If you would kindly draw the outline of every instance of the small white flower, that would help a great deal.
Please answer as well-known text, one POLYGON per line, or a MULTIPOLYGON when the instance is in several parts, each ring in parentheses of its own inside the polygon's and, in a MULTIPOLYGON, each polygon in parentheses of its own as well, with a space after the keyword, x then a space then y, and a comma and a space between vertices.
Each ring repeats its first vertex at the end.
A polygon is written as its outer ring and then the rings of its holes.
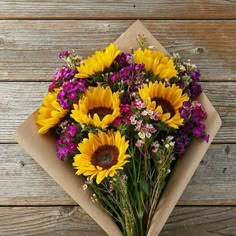
POLYGON ((168 136, 166 139, 169 141, 173 140, 175 138, 172 136, 168 136))
POLYGON ((164 145, 166 146, 165 147, 168 149, 170 146, 168 143, 164 145))
POLYGON ((181 65, 180 64, 180 69, 181 71, 185 71, 186 70, 185 66, 181 65))
POLYGON ((145 137, 145 133, 143 132, 139 132, 138 135, 141 139, 144 139, 145 137))
POLYGON ((155 49, 155 47, 151 45, 147 47, 150 49, 155 49))
POLYGON ((149 116, 153 116, 154 112, 155 111, 149 110, 148 109, 148 114, 149 116))
POLYGON ((173 141, 169 143, 171 147, 174 147, 175 143, 175 141, 174 143, 173 141))
POLYGON ((83 186, 83 190, 86 190, 88 186, 86 185, 88 184, 84 184, 83 186))
POLYGON ((146 135, 147 138, 150 138, 151 137, 151 133, 147 132, 146 135))
POLYGON ((141 114, 144 116, 148 115, 148 111, 146 110, 144 110, 141 114))

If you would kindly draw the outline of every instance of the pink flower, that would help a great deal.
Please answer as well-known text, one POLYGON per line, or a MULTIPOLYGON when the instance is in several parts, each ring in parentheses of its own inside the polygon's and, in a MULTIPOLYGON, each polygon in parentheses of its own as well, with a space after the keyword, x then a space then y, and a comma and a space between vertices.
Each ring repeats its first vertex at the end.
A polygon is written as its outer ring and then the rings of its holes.
POLYGON ((126 113, 131 111, 131 109, 130 105, 127 104, 123 105, 123 103, 120 107, 120 111, 126 113))
POLYGON ((145 105, 140 99, 136 99, 136 100, 132 102, 132 106, 133 106, 140 110, 141 109, 145 107, 145 105))
POLYGON ((117 73, 113 73, 113 74, 109 76, 109 81, 114 82, 112 83, 116 82, 117 78, 117 73))
POLYGON ((140 140, 138 140, 135 144, 136 147, 141 147, 144 143, 144 141, 140 140))
POLYGON ((113 123, 114 126, 117 127, 121 124, 122 120, 119 116, 118 118, 115 119, 113 123))

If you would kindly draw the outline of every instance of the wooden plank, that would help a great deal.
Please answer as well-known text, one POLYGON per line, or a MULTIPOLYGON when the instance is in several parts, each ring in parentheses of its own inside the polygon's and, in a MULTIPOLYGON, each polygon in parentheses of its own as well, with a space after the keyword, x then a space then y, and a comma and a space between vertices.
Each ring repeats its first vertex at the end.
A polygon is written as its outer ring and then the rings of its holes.
POLYGON ((188 0, 184 1, 178 0, 174 2, 170 0, 160 1, 154 1, 150 0, 146 1, 138 0, 123 0, 118 2, 114 1, 61 1, 51 1, 47 0, 41 1, 29 1, 23 0, 19 1, 11 0, 0 1, 0 10, 1 8, 0 18, 6 18, 10 19, 15 18, 32 18, 36 19, 41 18, 48 18, 59 19, 63 18, 101 19, 108 18, 117 19, 124 18, 135 19, 139 18, 144 19, 209 19, 236 19, 236 5, 234 1, 226 1, 220 0, 216 1, 192 0, 194 1, 188 0))
MULTIPOLYGON (((46 95, 47 91, 48 82, 0 82, 0 92, 1 96, 0 107, 1 112, 0 115, 0 143, 5 143, 14 142, 13 135, 17 127, 40 105, 44 95, 46 95)), ((235 94, 236 86, 236 82, 230 82, 224 83, 220 82, 214 83, 210 83, 204 82, 203 86, 207 95, 219 113, 223 121, 223 125, 221 129, 215 138, 214 142, 221 142, 229 143, 236 142, 236 92, 235 94)))
MULTIPOLYGON (((113 41, 131 25, 133 21, 115 20, 68 21, 61 20, 57 21, 53 20, 35 21, 25 20, 27 21, 11 21, 1 20, 0 25, 0 80, 9 81, 14 81, 18 80, 25 81, 40 81, 50 80, 53 73, 61 64, 57 58, 58 53, 63 50, 70 49, 77 49, 81 55, 88 55, 97 49, 104 48, 108 43, 113 41)), ((218 81, 227 80, 236 80, 236 46, 236 21, 224 21, 220 20, 214 21, 155 21, 149 20, 143 22, 155 37, 171 52, 180 52, 186 60, 189 58, 201 68, 204 80, 218 81)), ((185 14, 180 15, 185 17, 185 14)))
MULTIPOLYGON (((77 205, 51 178, 43 169, 16 144, 0 144, 0 151, 0 205, 70 205, 77 205)), ((213 144, 210 148, 204 158, 197 170, 193 178, 184 193, 179 203, 182 205, 188 205, 192 204, 197 205, 215 205, 219 204, 226 205, 236 205, 236 144, 213 144)))
MULTIPOLYGON (((22 235, 65 236, 103 236, 107 235, 103 231, 80 207, 59 206, 57 207, 0 207, 0 220, 1 224, 0 231, 0 235, 5 236, 22 235)), ((200 234, 205 236, 216 235, 236 235, 236 229, 235 225, 236 217, 236 207, 176 207, 172 213, 160 236, 170 235, 181 236, 196 236, 200 234)))
POLYGON ((64 207, 60 206, 58 207, 0 207, 0 235, 3 236, 22 235, 26 235, 59 236, 106 236, 105 232, 79 207, 69 206, 64 207))
POLYGON ((236 235, 236 228, 235 224, 236 220, 236 207, 176 207, 172 213, 160 236, 173 236, 171 235, 178 236, 199 236, 197 235, 207 236, 226 235, 231 236, 236 235))

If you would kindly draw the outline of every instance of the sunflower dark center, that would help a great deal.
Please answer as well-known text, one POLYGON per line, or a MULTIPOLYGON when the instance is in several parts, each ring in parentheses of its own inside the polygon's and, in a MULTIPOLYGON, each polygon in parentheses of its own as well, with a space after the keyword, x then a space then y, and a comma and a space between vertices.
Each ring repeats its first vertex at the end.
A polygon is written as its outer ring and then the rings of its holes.
POLYGON ((170 113, 170 114, 172 118, 175 114, 175 110, 172 105, 168 100, 158 97, 153 97, 155 98, 151 98, 153 99, 151 100, 156 102, 156 106, 160 105, 162 108, 164 113, 170 113))
POLYGON ((101 120, 102 119, 105 117, 105 116, 113 113, 113 110, 111 108, 103 107, 96 107, 94 108, 89 110, 89 112, 88 112, 91 116, 92 117, 95 115, 93 114, 97 114, 101 120))
POLYGON ((117 164, 118 160, 119 152, 118 148, 116 146, 108 145, 102 145, 104 146, 100 146, 93 154, 91 159, 91 163, 95 166, 99 166, 103 168, 104 169, 108 169, 112 167, 113 165, 117 164))

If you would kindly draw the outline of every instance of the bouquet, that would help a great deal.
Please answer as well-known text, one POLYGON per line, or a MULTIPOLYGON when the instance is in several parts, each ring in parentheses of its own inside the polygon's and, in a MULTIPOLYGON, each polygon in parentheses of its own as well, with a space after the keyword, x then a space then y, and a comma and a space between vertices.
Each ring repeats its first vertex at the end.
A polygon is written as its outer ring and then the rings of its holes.
POLYGON ((63 67, 55 72, 52 82, 49 86, 47 95, 38 111, 36 119, 39 134, 43 135, 49 132, 56 137, 56 154, 58 158, 71 164, 75 170, 75 174, 84 176, 83 190, 92 189, 91 204, 99 204, 110 214, 124 235, 129 236, 138 236, 147 235, 156 212, 159 201, 177 159, 181 159, 192 139, 197 138, 207 143, 210 135, 206 134, 204 121, 208 115, 197 98, 202 91, 200 80, 200 70, 189 61, 182 61, 179 54, 174 54, 171 58, 149 45, 144 35, 138 35, 136 40, 140 48, 126 52, 120 51, 115 44, 109 44, 105 50, 98 51, 84 60, 74 52, 65 51, 58 56, 66 63, 63 67))

